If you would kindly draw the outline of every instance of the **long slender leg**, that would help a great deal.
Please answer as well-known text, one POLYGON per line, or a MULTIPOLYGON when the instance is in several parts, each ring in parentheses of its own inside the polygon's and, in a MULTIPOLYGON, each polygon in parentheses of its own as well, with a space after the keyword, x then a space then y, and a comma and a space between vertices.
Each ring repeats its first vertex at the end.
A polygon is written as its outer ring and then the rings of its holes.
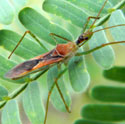
POLYGON ((58 85, 57 80, 55 80, 56 86, 59 93, 61 97, 61 99, 62 99, 64 104, 67 111, 67 112, 71 113, 71 111, 69 109, 68 105, 66 103, 62 93, 61 90, 58 85))
MULTIPOLYGON (((59 87, 57 82, 59 78, 67 69, 66 67, 65 69, 60 72, 57 79, 55 79, 55 83, 58 91, 61 97, 67 111, 67 112, 71 113, 71 111, 69 109, 68 105, 66 103, 62 93, 60 87, 59 87)), ((60 63, 59 65, 58 63, 58 68, 61 69, 60 63)))
POLYGON ((89 16, 87 19, 87 20, 83 28, 83 32, 85 32, 86 29, 91 18, 92 19, 99 19, 100 17, 89 16))
POLYGON ((52 93, 52 90, 50 90, 48 94, 46 105, 46 110, 45 115, 44 124, 46 124, 47 117, 48 111, 49 102, 51 93, 52 93))
MULTIPOLYGON (((100 14, 105 6, 108 0, 105 0, 105 1, 99 12, 96 17, 94 17, 95 20, 94 21, 91 26, 89 27, 88 32, 93 26, 96 23, 97 20, 98 19, 100 18, 99 16, 100 16, 100 14)), ((92 16, 88 17, 88 19, 83 29, 83 33, 85 31, 89 21, 91 17, 92 16)), ((92 18, 93 18, 93 17, 92 18)))
POLYGON ((44 124, 46 124, 46 120, 47 120, 47 114, 48 114, 49 99, 50 100, 50 97, 55 85, 57 86, 57 89, 58 89, 59 93, 61 93, 60 95, 61 95, 62 97, 61 97, 65 105, 66 108, 68 112, 70 112, 68 106, 66 105, 66 102, 64 102, 65 101, 60 89, 59 89, 57 82, 59 78, 64 74, 64 72, 68 69, 66 68, 59 73, 56 79, 55 79, 55 81, 52 86, 48 94, 47 102, 46 102, 46 113, 45 114, 44 124), (66 106, 67 106, 67 107, 66 106), (68 109, 67 108, 68 108, 68 109))
POLYGON ((98 17, 99 17, 102 11, 106 4, 108 0, 105 0, 105 1, 99 12, 96 17, 97 17, 92 24, 89 29, 90 30, 96 22, 98 17))
POLYGON ((84 52, 78 53, 75 55, 78 56, 85 55, 93 52, 97 50, 106 46, 111 45, 122 43, 125 43, 125 41, 118 41, 116 42, 112 42, 104 44, 103 44, 92 49, 84 52))
POLYGON ((50 35, 56 43, 57 45, 57 41, 55 37, 55 36, 60 38, 66 41, 70 42, 72 41, 68 39, 61 36, 54 33, 50 33, 50 35))
POLYGON ((26 35, 26 34, 30 34, 35 40, 38 44, 39 43, 40 46, 48 51, 47 49, 39 40, 34 34, 29 31, 25 31, 25 32, 19 41, 16 46, 11 53, 8 58, 9 59, 16 49, 20 44, 26 35))

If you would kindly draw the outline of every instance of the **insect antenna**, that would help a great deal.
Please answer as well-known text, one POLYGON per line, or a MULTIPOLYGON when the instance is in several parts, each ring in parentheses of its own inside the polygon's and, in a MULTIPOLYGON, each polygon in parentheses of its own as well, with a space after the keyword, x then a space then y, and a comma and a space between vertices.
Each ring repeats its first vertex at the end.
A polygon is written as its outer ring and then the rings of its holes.
POLYGON ((117 25, 108 27, 101 29, 93 31, 92 33, 95 33, 100 31, 105 30, 112 28, 118 27, 121 26, 125 26, 125 24, 119 24, 121 25, 117 25))
POLYGON ((119 24, 121 25, 117 25, 108 27, 101 29, 90 32, 85 33, 79 36, 76 42, 76 44, 80 47, 84 45, 91 37, 93 34, 100 31, 105 30, 112 28, 118 27, 121 26, 125 26, 125 24, 119 24))

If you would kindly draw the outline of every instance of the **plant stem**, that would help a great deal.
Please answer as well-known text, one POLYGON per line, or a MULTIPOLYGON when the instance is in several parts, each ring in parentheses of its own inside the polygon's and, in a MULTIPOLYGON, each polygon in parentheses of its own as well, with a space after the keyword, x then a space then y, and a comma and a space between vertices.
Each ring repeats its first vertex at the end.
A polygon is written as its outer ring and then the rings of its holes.
POLYGON ((125 4, 125 0, 121 0, 123 1, 118 2, 118 4, 117 4, 112 8, 110 9, 109 13, 104 16, 97 21, 94 26, 97 27, 95 26, 99 26, 106 22, 108 20, 112 13, 113 12, 118 9, 121 9, 125 4))
POLYGON ((14 93, 7 97, 9 98, 7 100, 3 100, 5 101, 0 105, 0 109, 5 106, 5 105, 8 101, 13 99, 23 92, 31 82, 32 82, 38 78, 48 70, 49 69, 47 69, 43 71, 37 75, 32 79, 28 79, 30 80, 27 82, 16 91, 14 93))

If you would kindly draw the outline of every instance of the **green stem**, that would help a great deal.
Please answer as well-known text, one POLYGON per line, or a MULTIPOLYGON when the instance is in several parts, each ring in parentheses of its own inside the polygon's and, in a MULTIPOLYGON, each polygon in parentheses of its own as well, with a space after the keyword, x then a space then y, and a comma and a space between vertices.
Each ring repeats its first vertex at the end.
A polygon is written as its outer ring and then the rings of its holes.
POLYGON ((48 71, 49 68, 41 72, 37 75, 30 80, 32 81, 37 80, 37 79, 47 71, 48 71))
POLYGON ((34 78, 30 79, 29 78, 29 82, 25 83, 22 87, 17 90, 19 91, 16 91, 12 96, 11 94, 10 99, 13 99, 26 89, 29 84, 30 83, 35 80, 36 80, 48 70, 48 69, 45 70, 37 74, 34 78))
POLYGON ((94 26, 97 27, 95 26, 99 26, 103 24, 108 20, 112 13, 114 11, 118 9, 121 9, 125 4, 125 0, 121 0, 123 1, 118 2, 118 4, 117 4, 112 8, 111 8, 109 12, 111 12, 107 14, 101 18, 96 22, 94 26))
POLYGON ((92 49, 84 52, 78 53, 75 55, 78 56, 85 55, 93 52, 99 49, 109 45, 117 44, 121 43, 125 43, 125 41, 119 41, 117 42, 112 42, 104 44, 103 44, 92 49))
POLYGON ((0 109, 6 105, 4 104, 8 103, 6 102, 13 99, 19 95, 26 89, 29 84, 30 83, 35 80, 37 79, 49 69, 47 69, 43 71, 37 75, 33 78, 32 79, 28 79, 28 82, 27 82, 16 91, 8 97, 9 99, 4 100, 4 102, 0 105, 0 109))
POLYGON ((121 1, 113 7, 115 10, 120 9, 125 5, 125 0, 123 0, 121 1))
POLYGON ((0 105, 0 109, 4 107, 8 101, 13 99, 26 89, 29 83, 25 83, 22 87, 18 89, 15 93, 8 97, 9 99, 4 100, 4 102, 0 105))
POLYGON ((0 105, 0 109, 1 109, 6 105, 7 101, 5 101, 1 104, 0 105))
POLYGON ((10 99, 13 99, 23 92, 27 87, 29 83, 25 83, 23 86, 18 89, 15 93, 10 96, 10 99))
POLYGON ((111 15, 111 14, 111 13, 104 16, 97 21, 94 26, 95 27, 99 26, 103 24, 108 20, 111 15))
POLYGON ((66 67, 61 71, 60 71, 58 75, 58 80, 64 73, 65 72, 66 72, 68 68, 66 67))

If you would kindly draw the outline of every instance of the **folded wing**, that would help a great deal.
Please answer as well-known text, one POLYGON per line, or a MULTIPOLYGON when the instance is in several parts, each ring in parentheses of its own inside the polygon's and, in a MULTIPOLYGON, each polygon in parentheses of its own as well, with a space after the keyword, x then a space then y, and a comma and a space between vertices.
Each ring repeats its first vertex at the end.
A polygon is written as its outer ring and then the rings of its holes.
POLYGON ((24 62, 20 64, 13 68, 5 74, 5 77, 11 79, 17 79, 21 77, 25 76, 31 73, 39 71, 45 69, 44 67, 48 65, 49 65, 62 61, 63 57, 59 55, 53 55, 53 51, 54 52, 56 51, 54 50, 51 51, 42 55, 36 57, 30 60, 24 62))

